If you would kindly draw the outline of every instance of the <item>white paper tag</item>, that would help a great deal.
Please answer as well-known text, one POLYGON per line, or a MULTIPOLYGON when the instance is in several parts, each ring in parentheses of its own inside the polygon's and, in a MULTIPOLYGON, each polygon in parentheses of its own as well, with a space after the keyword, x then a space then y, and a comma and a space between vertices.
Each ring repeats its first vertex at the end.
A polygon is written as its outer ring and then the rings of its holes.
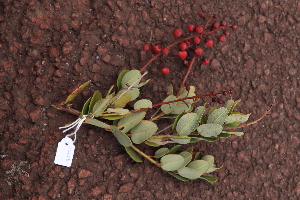
POLYGON ((75 147, 75 146, 72 139, 68 137, 64 137, 58 144, 58 145, 54 162, 55 164, 64 166, 69 167, 71 166, 74 153, 75 147))

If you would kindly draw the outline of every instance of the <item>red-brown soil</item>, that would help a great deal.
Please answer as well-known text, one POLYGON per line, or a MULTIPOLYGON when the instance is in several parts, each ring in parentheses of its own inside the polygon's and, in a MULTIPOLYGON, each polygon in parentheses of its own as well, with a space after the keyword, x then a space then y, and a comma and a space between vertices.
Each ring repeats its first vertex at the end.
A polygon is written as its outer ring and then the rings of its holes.
MULTIPOLYGON (((268 0, 225 1, 213 0, 209 1, 175 0, 128 0, 122 1, 102 0, 1 0, 0 5, 0 167, 0 196, 4 199, 121 199, 283 199, 300 199, 300 185, 299 123, 300 117, 299 75, 300 19, 299 6, 296 1, 268 0), (234 98, 244 100, 238 108, 241 112, 252 113, 251 121, 262 115, 275 99, 272 113, 257 124, 243 129, 245 136, 219 140, 214 143, 200 142, 193 145, 197 151, 215 156, 217 165, 225 165, 222 169, 213 174, 220 180, 213 184, 200 180, 188 182, 181 182, 149 163, 134 163, 114 137, 103 129, 87 125, 82 126, 77 136, 76 147, 73 163, 70 168, 60 166, 53 163, 58 142, 66 135, 57 128, 77 119, 73 115, 54 109, 51 105, 56 102, 62 102, 74 88, 90 79, 93 83, 75 100, 74 107, 79 109, 82 104, 96 89, 104 93, 115 83, 118 73, 125 69, 139 69, 151 56, 141 51, 142 44, 159 42, 167 45, 173 41, 172 30, 177 27, 186 30, 187 23, 204 24, 196 14, 201 11, 207 13, 217 13, 220 20, 224 19, 231 24, 237 24, 239 28, 233 32, 225 43, 219 44, 204 53, 212 60, 211 65, 195 67, 195 76, 190 77, 188 84, 196 86, 198 93, 234 89, 234 98)), ((159 72, 161 66, 151 65, 148 77, 153 80, 141 90, 143 98, 150 98, 156 103, 162 99, 167 86, 172 82, 177 88, 186 69, 175 55, 166 60, 172 72, 166 77, 159 72)), ((142 144, 140 148, 151 154, 155 150, 142 144)))

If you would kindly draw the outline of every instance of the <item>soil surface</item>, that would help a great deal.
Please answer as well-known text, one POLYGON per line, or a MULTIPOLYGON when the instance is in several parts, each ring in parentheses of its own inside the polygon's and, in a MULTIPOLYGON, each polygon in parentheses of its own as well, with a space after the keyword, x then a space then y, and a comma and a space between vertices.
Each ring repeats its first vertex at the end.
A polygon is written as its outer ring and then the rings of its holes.
MULTIPOLYGON (((127 0, 121 1, 103 0, 1 0, 0 5, 0 162, 0 196, 4 199, 117 199, 217 199, 300 199, 300 156, 299 145, 300 95, 299 55, 300 39, 300 8, 296 1, 266 0, 213 0, 209 1, 175 0, 127 0), (84 124, 77 135, 76 148, 72 166, 68 168, 54 164, 54 160, 57 144, 66 134, 57 128, 75 120, 76 116, 55 109, 50 105, 64 100, 71 91, 83 83, 91 79, 92 83, 74 102, 73 107, 78 109, 94 91, 99 90, 104 94, 116 81, 118 73, 125 69, 140 69, 152 55, 141 50, 144 43, 155 43, 170 44, 174 39, 172 32, 174 28, 182 28, 186 34, 187 24, 203 25, 204 21, 197 16, 198 12, 218 14, 218 20, 225 20, 230 24, 237 24, 239 28, 232 33, 225 43, 219 43, 204 52, 212 61, 210 65, 200 67, 199 60, 194 71, 196 75, 189 78, 188 84, 196 86, 198 93, 234 89, 234 98, 244 100, 238 108, 242 113, 252 113, 251 120, 255 120, 263 114, 275 100, 271 114, 258 123, 244 129, 244 136, 220 140, 214 143, 200 142, 193 144, 196 151, 215 156, 216 164, 225 166, 212 174, 220 179, 212 184, 202 180, 182 182, 169 175, 147 161, 143 163, 135 163, 126 153, 124 149, 110 133, 102 129, 84 124)), ((162 100, 168 85, 172 83, 177 89, 186 70, 179 58, 170 56, 166 62, 172 71, 166 77, 160 73, 161 63, 158 61, 149 68, 150 83, 142 89, 142 98, 150 98, 156 103, 162 100)), ((151 155, 155 150, 147 146, 138 146, 151 155)))

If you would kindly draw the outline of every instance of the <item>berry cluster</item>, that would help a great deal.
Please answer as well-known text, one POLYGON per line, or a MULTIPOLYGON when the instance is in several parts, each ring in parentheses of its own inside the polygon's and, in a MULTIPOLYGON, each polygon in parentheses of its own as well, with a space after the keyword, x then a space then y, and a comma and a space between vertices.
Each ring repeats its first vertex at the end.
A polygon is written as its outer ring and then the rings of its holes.
MULTIPOLYGON (((201 58, 201 62, 203 65, 207 65, 211 62, 207 57, 203 56, 204 48, 210 48, 214 46, 215 42, 212 38, 212 36, 217 36, 217 40, 220 42, 226 42, 226 36, 230 35, 229 28, 233 30, 238 27, 235 25, 227 25, 227 21, 213 22, 211 21, 217 19, 217 14, 209 15, 207 18, 204 13, 201 12, 197 15, 205 20, 205 26, 195 25, 191 24, 186 27, 190 35, 184 38, 180 39, 183 35, 183 31, 177 28, 173 30, 173 35, 177 40, 170 45, 164 47, 160 44, 156 44, 152 45, 152 47, 148 44, 144 44, 143 49, 144 51, 148 51, 152 50, 155 55, 140 71, 143 71, 150 63, 161 55, 166 56, 171 52, 175 52, 176 55, 182 60, 184 65, 191 68, 196 58, 201 58), (221 31, 223 33, 217 33, 221 31)), ((169 74, 170 70, 164 63, 161 69, 161 73, 165 75, 169 74)))

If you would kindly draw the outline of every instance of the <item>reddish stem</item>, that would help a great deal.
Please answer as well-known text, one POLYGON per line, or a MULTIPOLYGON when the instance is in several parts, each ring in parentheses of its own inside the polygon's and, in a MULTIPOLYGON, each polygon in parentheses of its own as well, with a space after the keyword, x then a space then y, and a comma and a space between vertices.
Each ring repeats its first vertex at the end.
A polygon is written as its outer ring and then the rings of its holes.
POLYGON ((178 97, 180 93, 181 90, 185 84, 186 81, 191 71, 193 65, 197 57, 198 56, 194 56, 189 64, 188 69, 185 75, 184 79, 183 79, 177 94, 176 97, 178 97))

